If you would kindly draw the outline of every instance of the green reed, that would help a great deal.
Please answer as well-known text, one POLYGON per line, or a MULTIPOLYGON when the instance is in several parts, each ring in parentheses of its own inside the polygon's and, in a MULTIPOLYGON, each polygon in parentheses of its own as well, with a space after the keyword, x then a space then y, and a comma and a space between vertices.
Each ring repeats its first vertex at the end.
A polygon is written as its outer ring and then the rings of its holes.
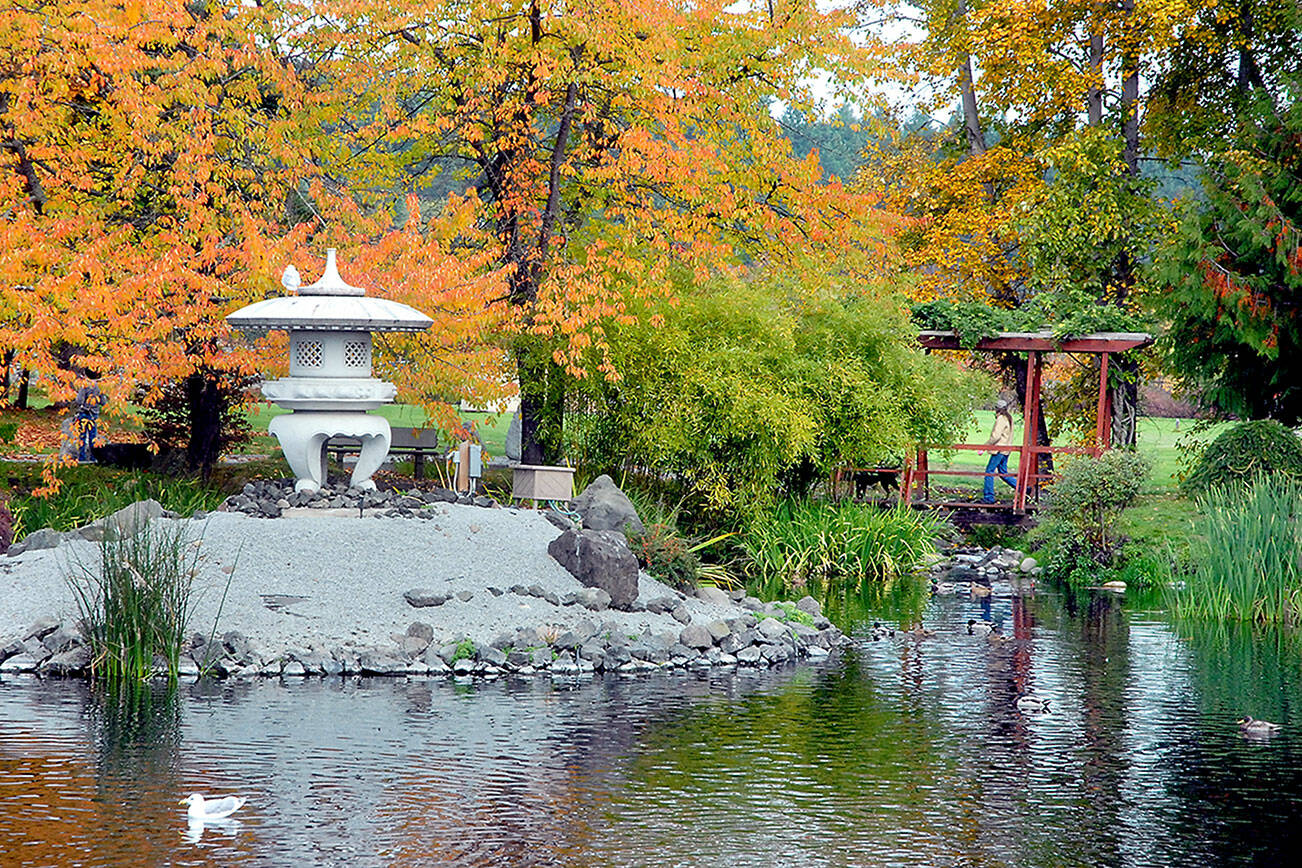
POLYGON ((743 538, 740 544, 750 559, 757 579, 768 581, 778 580, 788 589, 804 587, 810 583, 855 586, 868 581, 883 581, 913 569, 927 556, 935 552, 934 540, 949 528, 945 521, 933 514, 902 507, 887 509, 852 502, 828 503, 806 500, 782 502, 770 515, 756 522, 743 538))
POLYGON ((183 522, 152 525, 135 534, 102 540, 97 564, 75 563, 68 578, 81 619, 83 633, 92 652, 91 674, 111 683, 149 680, 158 670, 165 670, 170 682, 175 682, 191 607, 191 590, 199 559, 198 540, 190 540, 183 522))
POLYGON ((1192 568, 1184 588, 1171 591, 1170 607, 1176 615, 1192 618, 1290 624, 1302 623, 1302 486, 1296 481, 1259 479, 1245 489, 1227 486, 1212 490, 1199 501, 1201 513, 1196 525, 1192 568))

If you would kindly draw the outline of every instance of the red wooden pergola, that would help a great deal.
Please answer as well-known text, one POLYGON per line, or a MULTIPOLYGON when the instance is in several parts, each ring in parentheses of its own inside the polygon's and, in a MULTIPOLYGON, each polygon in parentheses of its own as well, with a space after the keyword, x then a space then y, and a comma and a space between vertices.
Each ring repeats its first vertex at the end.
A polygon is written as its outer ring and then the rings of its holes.
MULTIPOLYGON (((1019 453, 1013 503, 984 504, 978 501, 931 501, 929 480, 933 475, 986 477, 983 471, 929 469, 926 449, 920 449, 914 459, 906 462, 900 495, 901 503, 912 503, 915 490, 921 490, 923 504, 949 508, 1008 510, 1020 514, 1028 510, 1027 495, 1049 476, 1039 471, 1041 454, 1098 454, 1109 447, 1111 436, 1111 394, 1107 387, 1110 355, 1152 344, 1153 337, 1145 333, 1095 333, 1062 340, 1055 339, 1051 332, 1007 332, 979 341, 975 347, 963 347, 953 331, 922 331, 917 338, 927 350, 963 350, 979 352, 1027 352, 1027 377, 1022 446, 1006 446, 1006 451, 1019 453), (1047 353, 1085 353, 1101 355, 1097 403, 1097 422, 1094 447, 1066 447, 1035 444, 1035 433, 1038 429, 1043 360, 1047 353)), ((954 444, 949 449, 989 452, 991 447, 984 444, 954 444)), ((841 480, 839 472, 834 486, 841 480)))

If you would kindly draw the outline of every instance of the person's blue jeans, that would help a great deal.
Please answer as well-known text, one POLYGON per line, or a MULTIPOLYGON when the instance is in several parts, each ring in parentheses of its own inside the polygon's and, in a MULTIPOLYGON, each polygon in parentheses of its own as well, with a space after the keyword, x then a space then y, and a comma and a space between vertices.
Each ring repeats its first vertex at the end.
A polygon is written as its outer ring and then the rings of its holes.
MULTIPOLYGON (((990 474, 1000 474, 1000 478, 1011 487, 1016 488, 1016 476, 1008 472, 1008 454, 995 453, 990 456, 985 473, 990 474)), ((994 503, 994 486, 995 476, 987 475, 984 479, 984 502, 994 503)))
POLYGON ((93 445, 94 440, 97 435, 97 419, 90 417, 80 416, 76 419, 79 430, 78 462, 94 462, 93 445))

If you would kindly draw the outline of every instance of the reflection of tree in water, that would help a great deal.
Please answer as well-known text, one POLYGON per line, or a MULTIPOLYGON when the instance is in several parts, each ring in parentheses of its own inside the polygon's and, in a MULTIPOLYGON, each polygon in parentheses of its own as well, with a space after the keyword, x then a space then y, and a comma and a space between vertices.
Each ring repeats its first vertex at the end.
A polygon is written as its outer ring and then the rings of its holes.
MULTIPOLYGON (((609 677, 570 683, 541 679, 509 679, 490 685, 477 685, 464 702, 499 705, 498 711, 508 722, 512 703, 519 713, 549 721, 540 738, 523 740, 527 749, 519 755, 498 754, 492 758, 495 771, 459 768, 452 759, 435 755, 418 759, 415 774, 402 776, 387 788, 384 805, 377 811, 396 828, 398 842, 390 853, 394 864, 418 864, 436 852, 442 864, 590 865, 593 849, 628 782, 625 772, 660 730, 687 727, 699 706, 740 701, 755 689, 771 689, 791 674, 766 672, 753 679, 672 673, 628 679, 609 677)), ((414 719, 448 713, 448 697, 460 688, 442 681, 409 684, 405 689, 406 715, 414 719)))

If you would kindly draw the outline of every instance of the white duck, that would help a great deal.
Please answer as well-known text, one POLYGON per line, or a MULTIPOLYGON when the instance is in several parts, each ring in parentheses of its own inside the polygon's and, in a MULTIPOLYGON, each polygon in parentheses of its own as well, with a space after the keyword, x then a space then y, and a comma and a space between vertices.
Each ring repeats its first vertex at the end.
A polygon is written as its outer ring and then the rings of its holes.
POLYGON ((990 622, 978 621, 975 619, 969 619, 967 626, 967 631, 969 635, 985 637, 989 636, 995 628, 990 622))
POLYGON ((205 821, 218 820, 228 817, 244 805, 246 801, 245 797, 227 796, 219 799, 207 800, 200 794, 194 792, 179 804, 188 805, 187 816, 192 821, 205 821))

